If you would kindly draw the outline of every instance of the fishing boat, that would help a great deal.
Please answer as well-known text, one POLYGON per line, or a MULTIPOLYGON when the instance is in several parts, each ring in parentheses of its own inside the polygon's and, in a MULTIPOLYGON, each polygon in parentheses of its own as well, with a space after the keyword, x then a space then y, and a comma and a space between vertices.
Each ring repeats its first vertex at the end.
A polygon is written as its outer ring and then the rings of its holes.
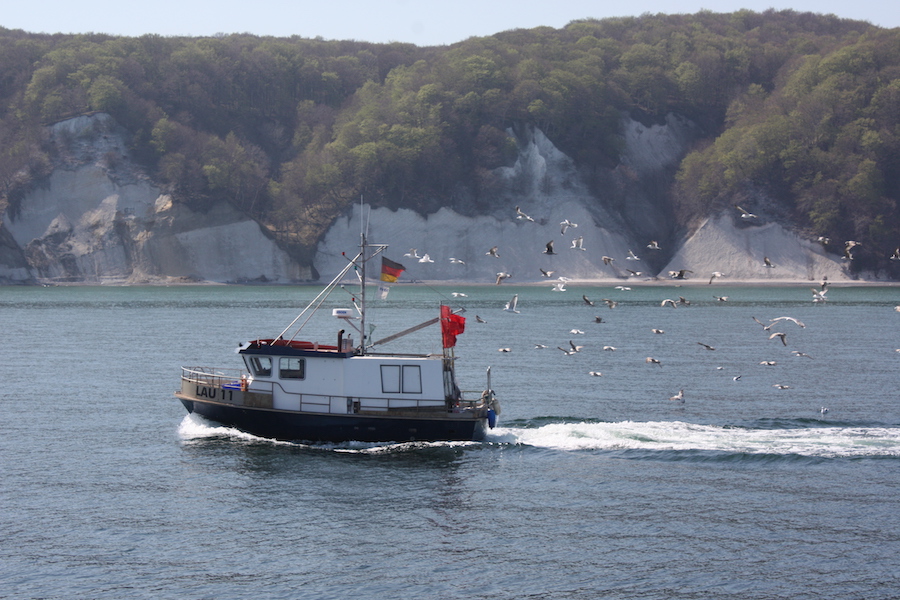
POLYGON ((465 318, 445 305, 440 305, 438 317, 374 342, 366 332, 366 266, 377 256, 382 254, 382 279, 395 280, 402 266, 383 257, 384 244, 369 245, 362 234, 359 252, 335 278, 310 302, 288 327, 275 337, 249 341, 238 348, 244 367, 232 370, 198 367, 182 367, 181 388, 175 394, 189 412, 260 437, 291 441, 328 442, 380 442, 482 440, 488 429, 494 426, 501 407, 492 388, 488 366, 486 389, 467 400, 457 384, 454 351, 457 336, 464 331, 465 318), (355 272, 360 288, 359 297, 351 299, 352 308, 333 308, 331 313, 339 325, 333 344, 299 340, 298 335, 344 278, 348 273, 355 272), (374 348, 438 322, 441 326, 442 354, 405 354, 377 352, 374 348), (354 345, 349 327, 359 334, 359 343, 354 345))

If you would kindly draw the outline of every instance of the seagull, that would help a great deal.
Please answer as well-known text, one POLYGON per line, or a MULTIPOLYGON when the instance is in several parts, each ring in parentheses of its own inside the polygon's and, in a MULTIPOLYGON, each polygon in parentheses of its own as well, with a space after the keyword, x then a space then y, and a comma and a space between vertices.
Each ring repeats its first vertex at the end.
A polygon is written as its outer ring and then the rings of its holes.
POLYGON ((590 300, 587 296, 583 294, 582 298, 585 303, 590 306, 594 306, 594 302, 590 300))
POLYGON ((629 249, 628 252, 628 256, 626 257, 626 261, 627 260, 637 261, 642 260, 634 254, 633 251, 629 249))
POLYGON ((900 247, 897 247, 894 251, 892 255, 890 256, 890 260, 900 260, 900 247))
POLYGON ((408 253, 405 253, 404 256, 407 257, 418 259, 420 258, 417 253, 417 249, 413 248, 411 248, 408 253))
POLYGON ((780 338, 784 346, 786 346, 786 335, 785 333, 777 332, 773 332, 769 337, 770 340, 775 338, 778 337, 780 338))
POLYGON ((681 389, 678 394, 675 395, 669 398, 670 401, 674 401, 678 402, 683 403, 685 402, 684 397, 684 391, 685 390, 681 389))
POLYGON ((829 409, 824 407, 820 408, 820 414, 825 414, 829 412, 829 409))
POLYGON ((573 352, 579 352, 585 347, 582 345, 575 345, 570 339, 569 343, 571 348, 573 352))
POLYGON ((845 246, 843 259, 853 260, 852 252, 856 247, 861 245, 858 241, 849 240, 845 242, 845 246))
POLYGON ((622 291, 630 291, 633 289, 630 287, 624 286, 618 285, 620 286, 615 286, 614 290, 615 289, 622 291))
POLYGON ((576 335, 584 335, 585 333, 584 331, 576 328, 577 329, 571 329, 569 333, 576 335))
POLYGON ((669 271, 669 276, 674 279, 686 279, 685 275, 688 273, 693 273, 693 271, 686 269, 669 271))
POLYGON ((773 388, 774 387, 781 390, 788 389, 790 389, 791 386, 782 384, 773 384, 773 388))
POLYGON ((565 221, 560 222, 561 230, 561 234, 565 234, 566 230, 569 228, 576 228, 579 226, 575 223, 573 223, 567 219, 563 220, 565 221))
POLYGON ((475 314, 476 322, 481 323, 486 323, 486 321, 484 319, 477 315, 476 316, 475 314))
POLYGON ((790 353, 796 357, 804 357, 812 359, 813 358, 809 355, 803 352, 795 350, 794 350, 790 353))
POLYGON ((559 292, 563 292, 567 291, 565 285, 567 284, 564 282, 559 282, 554 284, 552 290, 550 291, 559 292))
POLYGON ((744 219, 757 218, 757 215, 751 213, 736 205, 735 208, 736 208, 742 213, 740 218, 744 219))
POLYGON ((553 255, 555 254, 553 247, 553 242, 552 240, 547 243, 544 251, 543 252, 544 254, 553 255))
POLYGON ((584 251, 586 250, 583 246, 583 236, 579 236, 573 240, 570 249, 576 249, 584 251))
POLYGON ((519 206, 515 206, 516 214, 517 214, 516 219, 519 220, 534 222, 534 219, 522 211, 519 206))
POLYGON ((453 292, 450 294, 454 297, 468 297, 468 295, 464 293, 457 292, 453 292))
POLYGON ((590 371, 589 374, 591 376, 598 377, 602 376, 602 373, 598 371, 590 371))
POLYGON ((512 276, 508 273, 504 272, 498 272, 495 284, 499 285, 503 280, 508 278, 512 276))
POLYGON ((503 310, 509 312, 518 314, 521 312, 517 310, 518 294, 515 294, 510 301, 507 302, 503 310))
POLYGON ((554 271, 548 271, 539 268, 540 271, 543 277, 549 278, 550 277, 556 272, 554 271))
POLYGON ((601 257, 601 258, 605 266, 606 265, 611 265, 611 264, 615 259, 611 257, 605 255, 601 257))
POLYGON ((710 351, 714 351, 715 349, 715 347, 711 347, 713 346, 700 342, 698 342, 696 343, 702 346, 706 349, 710 351))
POLYGON ((661 363, 659 360, 652 357, 647 357, 644 362, 651 364, 655 364, 661 367, 661 363))
POLYGON ((777 364, 776 361, 762 361, 758 364, 765 366, 774 366, 777 364))
POLYGON ((658 244, 657 240, 653 240, 646 246, 648 249, 655 250, 659 250, 661 249, 658 244))
POLYGON ((423 263, 433 263, 434 261, 430 258, 429 254, 426 253, 420 258, 418 262, 423 263))
POLYGON ((626 270, 630 275, 631 276, 637 277, 642 275, 642 272, 638 271, 635 271, 630 269, 626 269, 626 270))
POLYGON ((500 258, 497 252, 498 248, 497 246, 494 246, 487 252, 484 254, 492 256, 496 258, 500 258))
POLYGON ((594 323, 604 323, 602 317, 594 315, 594 323))
POLYGON ((732 378, 734 382, 735 381, 739 381, 741 379, 742 375, 737 375, 732 378))
POLYGON ((667 305, 671 305, 673 309, 674 308, 677 308, 677 305, 675 301, 671 299, 667 298, 662 301, 660 305, 661 307, 665 307, 667 305))
POLYGON ((615 351, 618 349, 615 347, 610 345, 606 345, 601 349, 604 351, 615 351))
POLYGON ((764 256, 764 266, 768 268, 775 268, 775 266, 770 260, 768 256, 764 256))
POLYGON ((607 304, 608 308, 613 309, 617 307, 618 302, 608 299, 602 299, 602 302, 603 301, 607 304))
POLYGON ((546 345, 542 344, 535 344, 535 349, 546 349, 547 347, 546 345))
POLYGON ((727 301, 729 297, 727 296, 714 296, 716 295, 712 296, 718 301, 721 302, 725 302, 727 301))
POLYGON ((507 348, 499 348, 498 351, 504 353, 506 353, 511 352, 511 348, 505 347, 507 348))
POLYGON ((769 320, 774 323, 781 321, 789 321, 794 323, 801 328, 806 328, 805 324, 798 320, 792 317, 784 316, 769 320))
POLYGON ((771 324, 767 325, 758 320, 755 316, 750 317, 758 324, 763 327, 764 330, 767 331, 775 324, 773 323, 769 323, 771 324))
POLYGON ((823 245, 823 246, 827 246, 831 242, 830 238, 829 238, 825 236, 818 236, 817 241, 823 245))
POLYGON ((679 296, 679 304, 683 305, 688 306, 690 305, 690 301, 686 299, 682 296, 679 296))
POLYGON ((819 303, 824 302, 828 299, 826 297, 827 289, 822 289, 821 291, 814 289, 816 288, 811 288, 813 295, 813 303, 819 303))
POLYGON ((651 331, 655 334, 664 334, 665 332, 664 330, 660 329, 652 328, 651 331))
POLYGON ((723 273, 718 271, 716 271, 711 274, 711 276, 708 284, 712 284, 713 280, 718 277, 723 277, 726 275, 723 273))
POLYGON ((562 276, 561 276, 557 278, 559 282, 567 283, 572 280, 570 278, 562 276))
POLYGON ((454 264, 466 264, 464 261, 453 257, 452 257, 448 259, 450 260, 449 261, 454 264))
POLYGON ((568 349, 558 346, 557 348, 561 351, 567 356, 571 356, 572 355, 576 352, 573 348, 573 350, 568 349))

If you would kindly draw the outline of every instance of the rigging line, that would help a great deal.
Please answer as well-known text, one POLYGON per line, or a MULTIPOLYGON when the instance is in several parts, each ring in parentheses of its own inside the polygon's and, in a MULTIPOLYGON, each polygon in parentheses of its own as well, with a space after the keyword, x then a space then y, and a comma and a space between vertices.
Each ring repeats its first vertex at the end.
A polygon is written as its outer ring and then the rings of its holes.
MULTIPOLYGON (((320 301, 323 296, 327 297, 335 287, 337 283, 351 268, 355 266, 357 259, 352 259, 348 263, 338 274, 303 310, 275 339, 282 339, 286 332, 290 330, 299 319, 309 310, 312 305, 318 301, 320 306, 324 298, 320 301)), ((302 328, 302 324, 297 333, 293 334, 296 336, 302 328)), ((309 317, 305 323, 309 321, 309 317)))

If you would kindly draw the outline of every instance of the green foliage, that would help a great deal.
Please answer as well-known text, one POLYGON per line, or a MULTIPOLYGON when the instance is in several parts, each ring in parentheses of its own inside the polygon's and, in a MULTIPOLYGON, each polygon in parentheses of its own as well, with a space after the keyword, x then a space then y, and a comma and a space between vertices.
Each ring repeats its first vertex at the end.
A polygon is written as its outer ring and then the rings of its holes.
POLYGON ((536 126, 588 174, 619 165, 623 113, 651 122, 673 112, 699 123, 705 136, 684 159, 669 191, 680 224, 730 205, 752 190, 766 192, 777 210, 816 234, 857 239, 878 252, 900 239, 900 33, 830 16, 770 10, 762 14, 744 10, 729 14, 659 15, 573 22, 559 30, 548 27, 509 31, 440 48, 241 35, 194 38, 150 36, 123 38, 101 35, 40 35, 0 29, 0 139, 12 141, 0 155, 5 197, 42 171, 38 144, 40 125, 92 111, 108 112, 133 134, 132 153, 182 201, 201 208, 214 199, 226 199, 297 244, 313 244, 333 219, 363 194, 369 202, 428 211, 443 205, 476 212, 489 206, 497 192, 496 168, 514 163, 518 151, 515 132, 536 126))

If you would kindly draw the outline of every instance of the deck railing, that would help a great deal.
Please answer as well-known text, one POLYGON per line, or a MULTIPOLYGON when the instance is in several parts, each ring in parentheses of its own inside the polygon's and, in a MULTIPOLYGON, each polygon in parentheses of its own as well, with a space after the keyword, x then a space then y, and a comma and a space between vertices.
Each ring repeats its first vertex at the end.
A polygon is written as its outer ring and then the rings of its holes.
MULTIPOLYGON (((279 388, 278 393, 298 398, 301 411, 309 411, 330 413, 334 399, 349 401, 348 411, 369 413, 378 412, 418 411, 425 410, 433 411, 446 410, 446 404, 435 405, 435 399, 423 400, 408 398, 383 398, 348 396, 338 396, 291 392, 284 389, 279 382, 256 379, 250 385, 250 391, 267 394, 275 394, 275 386, 279 388)), ((215 369, 204 367, 182 367, 182 380, 198 385, 230 389, 241 389, 242 378, 246 378, 248 373, 239 369, 215 369)), ((460 412, 472 410, 482 403, 479 392, 471 392, 478 399, 470 400, 461 398, 450 412, 460 412)), ((334 411, 340 414, 347 414, 340 411, 334 411)), ((340 407, 346 406, 339 402, 340 407)))

